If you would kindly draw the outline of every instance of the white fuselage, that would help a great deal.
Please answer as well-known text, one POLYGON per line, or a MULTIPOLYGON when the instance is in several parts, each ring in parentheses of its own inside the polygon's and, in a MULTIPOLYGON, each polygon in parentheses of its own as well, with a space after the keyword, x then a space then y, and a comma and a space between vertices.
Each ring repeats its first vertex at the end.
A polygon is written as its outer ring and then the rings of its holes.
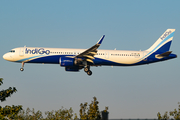
MULTIPOLYGON (((5 53, 6 59, 6 60, 14 62, 27 62, 31 63, 31 61, 36 59, 44 57, 61 56, 75 56, 81 53, 87 49, 74 49, 56 48, 48 48, 26 47, 19 47, 21 48, 16 48, 11 50, 16 52, 10 52, 6 54, 5 53)), ((122 64, 133 64, 139 62, 147 53, 147 51, 134 51, 116 50, 98 50, 97 54, 93 57, 100 59, 109 61, 122 64)), ((48 61, 43 61, 42 59, 41 63, 54 63, 54 62, 50 60, 48 61)), ((113 64, 108 64, 111 65, 113 64)), ((106 65, 108 65, 107 63, 106 65)))

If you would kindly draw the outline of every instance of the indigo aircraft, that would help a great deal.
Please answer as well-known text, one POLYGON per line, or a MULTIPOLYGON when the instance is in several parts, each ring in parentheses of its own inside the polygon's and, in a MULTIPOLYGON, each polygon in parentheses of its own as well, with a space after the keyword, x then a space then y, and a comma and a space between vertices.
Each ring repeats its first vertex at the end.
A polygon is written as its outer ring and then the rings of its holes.
POLYGON ((137 51, 115 50, 102 50, 98 49, 98 48, 101 44, 105 36, 104 34, 97 43, 93 46, 88 49, 78 49, 58 48, 54 48, 32 47, 25 47, 27 46, 12 49, 11 51, 3 55, 3 58, 8 61, 14 62, 18 62, 22 63, 22 67, 20 69, 22 72, 24 69, 24 64, 27 63, 32 63, 53 64, 60 64, 60 66, 65 67, 65 71, 70 71, 74 72, 83 69, 88 75, 92 75, 92 71, 90 70, 90 66, 104 66, 102 65, 109 66, 131 66, 147 64, 157 62, 163 61, 175 58, 178 56, 176 54, 172 54, 172 51, 169 51, 171 43, 172 42, 175 29, 167 29, 160 37, 149 49, 142 51, 137 51))

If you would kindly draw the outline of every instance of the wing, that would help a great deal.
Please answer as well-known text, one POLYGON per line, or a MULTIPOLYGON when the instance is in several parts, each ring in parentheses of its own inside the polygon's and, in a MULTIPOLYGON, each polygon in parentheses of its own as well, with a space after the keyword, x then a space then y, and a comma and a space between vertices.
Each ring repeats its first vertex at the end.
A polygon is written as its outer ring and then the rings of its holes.
POLYGON ((97 50, 98 48, 101 44, 105 36, 104 34, 100 39, 95 45, 88 49, 76 56, 75 55, 76 58, 81 57, 79 58, 84 58, 84 60, 89 62, 93 63, 94 56, 97 54, 97 50))

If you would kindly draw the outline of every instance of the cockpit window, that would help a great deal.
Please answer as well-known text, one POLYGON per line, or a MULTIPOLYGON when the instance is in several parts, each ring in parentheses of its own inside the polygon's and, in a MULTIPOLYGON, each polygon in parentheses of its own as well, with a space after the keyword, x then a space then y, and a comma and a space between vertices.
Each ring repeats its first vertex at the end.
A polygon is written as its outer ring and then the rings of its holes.
POLYGON ((12 50, 9 52, 14 53, 15 53, 15 50, 12 50))

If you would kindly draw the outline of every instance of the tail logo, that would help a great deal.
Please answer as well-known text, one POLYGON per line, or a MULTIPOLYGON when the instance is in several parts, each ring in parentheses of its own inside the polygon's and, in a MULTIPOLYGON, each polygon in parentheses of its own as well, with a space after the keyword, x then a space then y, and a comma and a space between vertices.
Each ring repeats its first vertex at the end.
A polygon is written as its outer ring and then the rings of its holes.
POLYGON ((162 40, 167 37, 171 32, 172 34, 172 31, 168 31, 166 32, 165 32, 161 38, 161 40, 162 40))

